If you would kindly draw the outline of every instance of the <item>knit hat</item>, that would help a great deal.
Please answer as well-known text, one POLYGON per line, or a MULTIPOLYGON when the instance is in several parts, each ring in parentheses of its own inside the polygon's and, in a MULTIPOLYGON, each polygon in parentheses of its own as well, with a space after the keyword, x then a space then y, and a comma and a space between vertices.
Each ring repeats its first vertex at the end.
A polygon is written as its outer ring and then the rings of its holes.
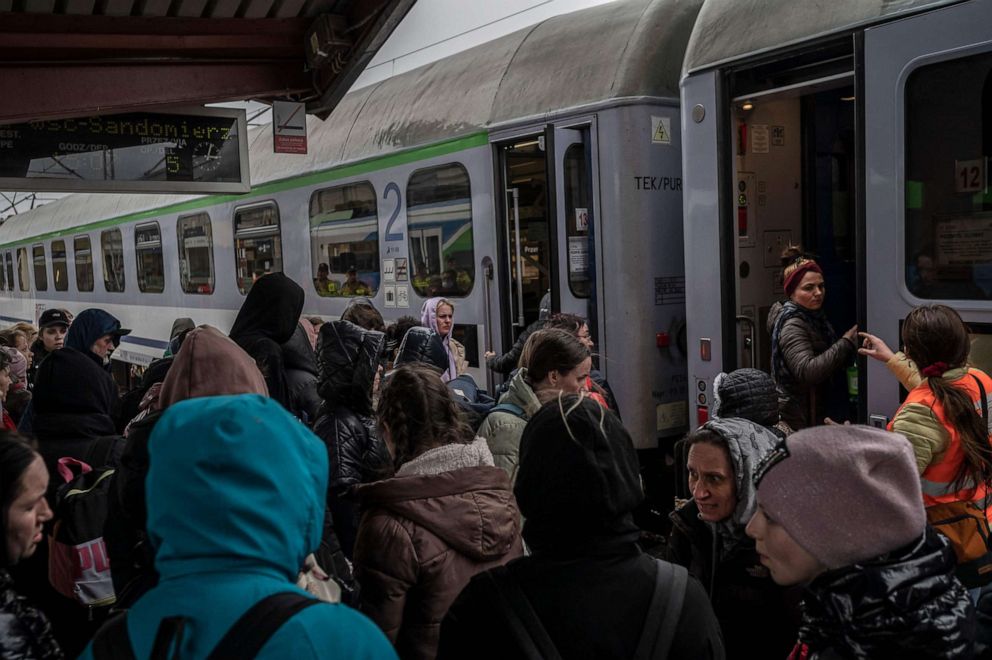
POLYGON ((779 420, 779 410, 778 391, 774 381, 769 374, 754 368, 740 368, 729 373, 719 373, 715 379, 713 387, 714 401, 711 410, 711 416, 724 418, 737 417, 749 420, 757 424, 769 427, 774 426, 779 420))
POLYGON ((639 463, 630 435, 615 415, 587 397, 574 395, 561 395, 543 406, 526 425, 520 443, 520 462, 514 490, 520 509, 526 520, 525 534, 533 527, 593 531, 609 529, 612 523, 637 507, 644 498, 639 476, 639 463))
POLYGON ((814 272, 822 274, 822 270, 818 264, 813 260, 805 257, 799 257, 792 263, 785 267, 783 274, 783 287, 787 296, 791 296, 807 272, 814 272))
POLYGON ((870 426, 817 426, 796 432, 781 443, 760 465, 755 475, 758 503, 769 518, 780 524, 799 545, 830 569, 837 568, 869 560, 907 545, 923 535, 926 523, 919 477, 912 447, 904 436, 870 426))

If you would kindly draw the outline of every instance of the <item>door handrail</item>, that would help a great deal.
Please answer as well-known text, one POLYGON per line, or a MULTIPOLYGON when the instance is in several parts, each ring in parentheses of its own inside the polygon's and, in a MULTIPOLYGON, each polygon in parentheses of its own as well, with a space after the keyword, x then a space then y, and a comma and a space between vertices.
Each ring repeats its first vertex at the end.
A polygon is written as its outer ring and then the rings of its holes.
POLYGON ((751 368, 757 368, 757 353, 756 349, 757 343, 756 332, 757 328, 756 323, 751 317, 744 315, 737 315, 735 318, 735 323, 740 324, 743 322, 750 325, 750 344, 749 351, 751 359, 751 368))
MULTIPOLYGON (((525 318, 523 306, 523 265, 521 247, 522 236, 521 238, 519 211, 519 188, 509 188, 506 192, 513 195, 514 230, 516 237, 514 248, 516 263, 517 284, 516 288, 517 306, 517 321, 512 325, 522 328, 525 326, 525 318)), ((509 253, 509 226, 508 229, 508 243, 507 247, 509 253)))

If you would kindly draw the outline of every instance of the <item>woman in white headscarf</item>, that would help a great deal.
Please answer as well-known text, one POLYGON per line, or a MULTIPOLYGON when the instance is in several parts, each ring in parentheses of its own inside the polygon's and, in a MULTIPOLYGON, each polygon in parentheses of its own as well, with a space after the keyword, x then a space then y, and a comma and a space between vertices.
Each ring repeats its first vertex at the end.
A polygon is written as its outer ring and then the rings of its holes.
POLYGON ((449 359, 449 365, 442 375, 442 381, 447 382, 466 372, 468 368, 464 346, 452 338, 454 304, 448 300, 440 297, 436 297, 426 300, 421 311, 421 323, 437 333, 441 338, 449 359))

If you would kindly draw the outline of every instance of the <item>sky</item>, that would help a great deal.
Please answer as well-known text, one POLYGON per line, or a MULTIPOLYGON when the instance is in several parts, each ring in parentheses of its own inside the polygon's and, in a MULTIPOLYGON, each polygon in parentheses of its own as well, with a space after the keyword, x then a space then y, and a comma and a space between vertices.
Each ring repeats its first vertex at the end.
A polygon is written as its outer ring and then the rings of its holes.
MULTIPOLYGON (((358 89, 537 23, 549 17, 613 1, 604 0, 418 0, 351 89, 358 89)), ((15 207, 19 213, 65 195, 60 193, 0 192, 0 219, 12 214, 15 207)), ((252 102, 238 102, 217 105, 246 108, 249 119, 254 124, 270 123, 271 114, 263 104, 252 102)))

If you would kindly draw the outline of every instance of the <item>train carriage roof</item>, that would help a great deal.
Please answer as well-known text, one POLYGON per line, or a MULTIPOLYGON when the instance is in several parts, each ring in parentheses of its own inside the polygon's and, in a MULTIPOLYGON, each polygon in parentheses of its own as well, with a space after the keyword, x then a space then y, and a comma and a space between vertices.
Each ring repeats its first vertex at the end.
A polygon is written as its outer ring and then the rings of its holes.
MULTIPOLYGON (((308 116, 308 155, 272 154, 272 134, 267 126, 250 134, 251 181, 253 186, 385 155, 444 140, 470 135, 519 119, 544 117, 555 112, 615 98, 647 96, 676 99, 683 55, 702 0, 618 0, 612 3, 550 18, 538 24, 348 94, 325 122, 308 116)), ((0 244, 7 244, 41 234, 184 202, 201 195, 129 195, 75 194, 10 219, 0 228, 0 244)))
POLYGON ((705 0, 698 15, 684 60, 684 73, 689 74, 738 59, 893 18, 962 1, 958 0, 705 0))

